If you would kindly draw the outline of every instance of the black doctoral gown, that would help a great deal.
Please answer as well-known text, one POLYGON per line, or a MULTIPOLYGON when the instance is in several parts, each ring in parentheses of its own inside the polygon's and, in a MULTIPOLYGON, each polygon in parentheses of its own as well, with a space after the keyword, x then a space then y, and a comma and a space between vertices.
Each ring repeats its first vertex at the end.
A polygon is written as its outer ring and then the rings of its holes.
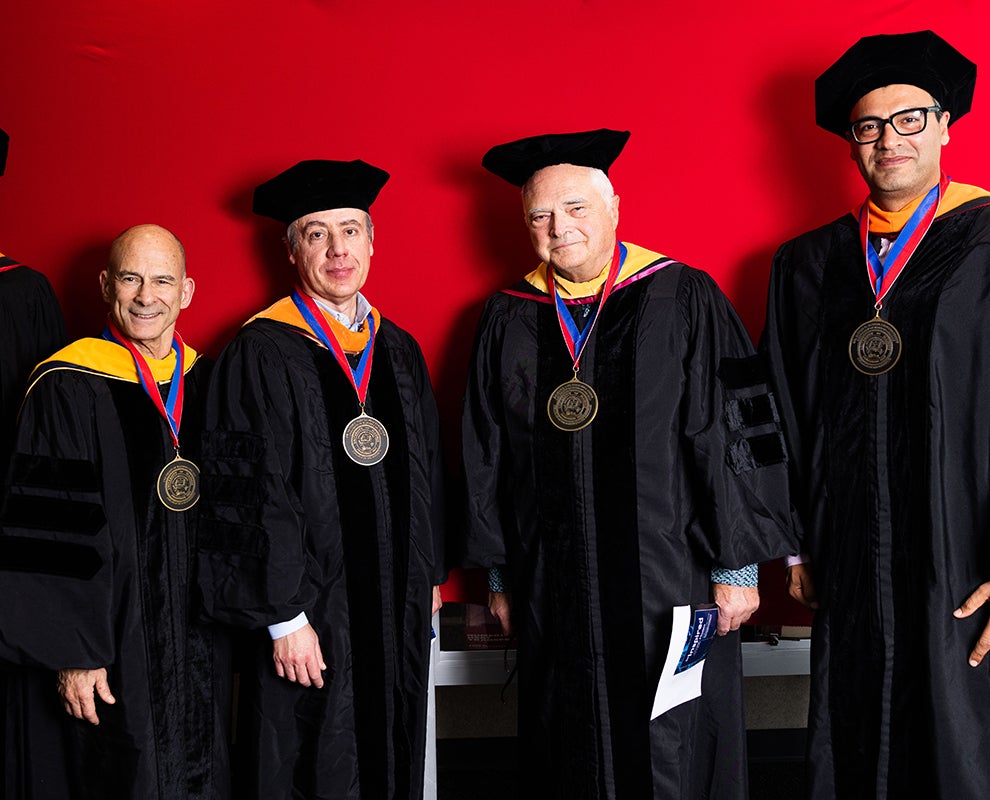
POLYGON ((27 378, 35 366, 65 344, 65 330, 60 308, 50 284, 42 274, 0 253, 0 358, 0 472, 5 475, 12 442, 17 413, 24 395, 27 378))
POLYGON ((967 657, 990 616, 990 606, 963 621, 951 614, 976 587, 990 579, 990 293, 990 198, 983 196, 938 217, 884 302, 882 316, 898 328, 904 345, 898 363, 887 373, 873 378, 854 369, 848 353, 850 334, 874 315, 874 302, 855 220, 851 214, 783 245, 774 262, 763 348, 769 356, 791 456, 793 500, 804 527, 803 550, 810 555, 820 607, 814 619, 809 747, 812 795, 816 800, 914 797, 954 799, 990 797, 990 667, 969 668, 967 657))
POLYGON ((608 298, 582 356, 580 377, 593 386, 601 402, 593 423, 576 433, 556 429, 547 416, 547 400, 555 387, 572 376, 571 365, 551 299, 526 281, 490 299, 480 322, 464 406, 463 439, 468 512, 466 565, 506 565, 519 645, 519 732, 523 795, 535 798, 745 798, 747 791, 739 635, 717 639, 705 663, 703 695, 650 721, 650 714, 669 639, 673 606, 711 602, 711 568, 735 568, 777 556, 789 546, 790 536, 783 444, 761 366, 730 304, 706 274, 629 244, 627 261, 615 292, 608 298))
MULTIPOLYGON (((0 407, 0 487, 4 486, 18 411, 22 402, 28 377, 35 366, 65 344, 64 324, 59 305, 51 286, 44 275, 0 253, 0 407)), ((48 775, 48 783, 53 786, 52 767, 62 765, 60 760, 53 765, 45 762, 41 754, 28 751, 23 733, 28 727, 27 709, 34 707, 29 729, 37 731, 43 726, 49 726, 51 736, 57 736, 63 712, 52 690, 54 677, 36 670, 28 671, 0 662, 0 749, 0 798, 7 800, 24 797, 29 774, 48 775), (47 705, 50 714, 44 719, 41 708, 47 705), (28 766, 32 761, 38 767, 34 771, 28 766)), ((57 786, 50 797, 64 797, 63 786, 57 786)))
MULTIPOLYGON (((116 367, 103 368, 108 347, 130 360, 128 351, 106 341, 89 339, 68 346, 36 369, 21 413, 10 471, 10 487, 0 521, 0 572, 5 590, 0 594, 0 655, 17 663, 49 669, 106 667, 115 705, 97 700, 98 727, 62 713, 67 752, 64 775, 42 775, 33 764, 21 797, 150 800, 220 800, 229 796, 228 737, 230 670, 226 647, 211 625, 200 622, 192 598, 197 508, 179 513, 164 509, 156 490, 158 474, 175 455, 168 427, 134 377, 126 379, 116 367), (69 786, 62 795, 50 785, 64 777, 69 786)), ((184 457, 198 460, 201 406, 210 364, 188 357, 180 438, 184 457)), ((45 750, 62 746, 59 741, 42 740, 30 725, 23 734, 31 759, 55 768, 56 758, 45 750)))
POLYGON ((330 352, 297 326, 303 324, 285 299, 259 317, 243 327, 219 358, 210 390, 204 465, 209 519, 203 539, 201 582, 211 616, 253 630, 253 659, 241 675, 238 775, 243 779, 238 798, 326 800, 420 798, 423 791, 432 586, 443 579, 441 472, 436 405, 421 350, 410 336, 383 318, 376 338, 366 411, 383 423, 391 440, 384 460, 372 467, 356 465, 343 453, 343 427, 360 412, 355 390, 330 352), (322 689, 296 684, 276 676, 267 626, 296 618, 303 611, 317 634, 327 668, 322 689))

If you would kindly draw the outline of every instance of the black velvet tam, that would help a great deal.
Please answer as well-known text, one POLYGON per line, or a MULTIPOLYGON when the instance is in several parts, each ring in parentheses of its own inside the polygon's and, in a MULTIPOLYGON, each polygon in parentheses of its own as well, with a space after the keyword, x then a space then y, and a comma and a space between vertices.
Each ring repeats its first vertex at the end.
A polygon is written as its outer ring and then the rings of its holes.
POLYGON ((295 165, 257 187, 254 192, 253 212, 288 224, 310 213, 339 208, 354 208, 367 212, 390 176, 388 172, 362 161, 305 160, 295 165))
POLYGON ((630 136, 630 132, 600 129, 592 131, 558 134, 545 134, 522 139, 493 147, 487 152, 482 161, 484 168, 515 185, 523 186, 535 172, 546 167, 561 164, 570 164, 600 169, 607 174, 609 168, 619 155, 630 136))
POLYGON ((950 125, 970 110, 976 81, 976 66, 935 33, 927 30, 909 33, 863 37, 815 81, 816 123, 827 130, 843 137, 849 128, 851 110, 861 97, 880 87, 896 84, 913 85, 930 92, 941 108, 950 112, 950 125))

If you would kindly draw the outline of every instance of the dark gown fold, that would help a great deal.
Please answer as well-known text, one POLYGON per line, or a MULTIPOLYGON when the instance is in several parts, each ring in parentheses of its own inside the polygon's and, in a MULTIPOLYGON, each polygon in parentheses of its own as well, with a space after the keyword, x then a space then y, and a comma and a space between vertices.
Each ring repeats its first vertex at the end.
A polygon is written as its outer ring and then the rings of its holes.
POLYGON ((743 798, 747 791, 738 635, 718 639, 705 666, 703 698, 680 705, 651 723, 650 712, 669 637, 673 606, 710 602, 712 567, 736 568, 778 556, 791 547, 783 443, 761 366, 732 307, 707 275, 673 261, 620 288, 609 297, 582 356, 580 377, 593 386, 601 402, 592 425, 577 432, 561 432, 547 418, 547 398, 573 372, 552 302, 525 281, 489 300, 479 325, 464 407, 463 438, 468 513, 467 566, 506 565, 519 641, 519 737, 526 798, 743 798))
POLYGON ((952 612, 990 573, 990 422, 984 388, 990 381, 990 212, 984 197, 938 217, 884 302, 883 317, 897 327, 904 343, 899 361, 889 373, 871 378, 855 370, 848 355, 850 334, 875 313, 856 221, 850 214, 784 245, 775 258, 763 347, 770 360, 790 452, 793 500, 804 530, 803 548, 811 557, 820 608, 814 620, 812 701, 809 724, 813 798, 990 797, 989 730, 990 684, 987 665, 970 669, 967 657, 990 616, 988 606, 967 620, 954 620, 952 612))
POLYGON ((201 583, 208 610, 214 618, 253 630, 250 660, 241 675, 239 775, 244 779, 238 798, 420 798, 423 790, 432 585, 444 580, 441 476, 436 406, 422 352, 410 336, 385 319, 378 331, 366 410, 385 425, 391 442, 383 462, 371 467, 355 465, 343 452, 343 427, 360 412, 355 390, 329 351, 284 322, 259 318, 245 326, 219 359, 211 389, 205 445, 206 531, 203 540, 201 583), (302 687, 276 676, 267 626, 294 618, 303 611, 318 635, 327 668, 323 689, 302 687))

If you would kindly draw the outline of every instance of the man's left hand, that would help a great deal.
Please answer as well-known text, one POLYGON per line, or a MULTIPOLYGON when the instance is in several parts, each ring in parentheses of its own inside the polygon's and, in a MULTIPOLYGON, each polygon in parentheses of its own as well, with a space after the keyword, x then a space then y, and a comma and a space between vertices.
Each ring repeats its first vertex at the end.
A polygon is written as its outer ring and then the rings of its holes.
POLYGON ((320 690, 324 684, 322 672, 327 669, 321 650, 317 633, 308 622, 303 628, 273 640, 273 657, 277 675, 291 682, 295 682, 307 687, 313 686, 320 690))
MULTIPOLYGON (((990 582, 985 582, 974 591, 959 608, 952 613, 957 618, 965 618, 970 616, 990 600, 990 582)), ((988 622, 969 657, 969 663, 971 667, 978 667, 990 649, 990 622, 988 622)))
POLYGON ((106 668, 92 669, 63 669, 58 671, 57 680, 58 691, 62 698, 64 707, 68 714, 78 719, 87 721, 95 725, 99 724, 96 702, 97 698, 112 706, 116 701, 110 690, 106 668))
POLYGON ((732 631, 738 630, 740 626, 746 622, 758 608, 760 603, 758 587, 744 587, 715 583, 713 587, 714 600, 719 610, 717 629, 718 635, 723 636, 732 631))
POLYGON ((443 605, 439 585, 435 585, 433 588, 432 599, 432 607, 431 616, 435 615, 443 605))

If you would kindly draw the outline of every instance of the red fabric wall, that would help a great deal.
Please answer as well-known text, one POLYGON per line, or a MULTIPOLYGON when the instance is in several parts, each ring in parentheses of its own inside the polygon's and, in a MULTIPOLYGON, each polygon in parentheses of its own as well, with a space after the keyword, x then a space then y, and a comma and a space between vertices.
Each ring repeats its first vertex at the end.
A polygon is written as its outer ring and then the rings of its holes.
MULTIPOLYGON (((179 324, 186 341, 215 356, 244 319, 290 289, 294 275, 281 250, 279 225, 249 214, 252 186, 302 158, 364 158, 394 175, 375 206, 376 250, 366 295, 387 315, 416 335, 426 352, 445 423, 448 450, 455 451, 462 385, 474 326, 483 299, 536 264, 520 216, 518 191, 480 169, 480 157, 491 144, 540 132, 608 127, 630 129, 634 136, 611 173, 621 201, 620 236, 709 270, 733 301, 754 337, 760 333, 771 254, 783 240, 839 216, 865 193, 843 142, 813 125, 813 78, 861 35, 933 28, 984 68, 990 66, 986 7, 979 1, 834 0, 824 5, 787 1, 682 3, 635 0, 504 0, 488 3, 309 0, 128 0, 6 2, 0 10, 0 125, 12 135, 7 174, 0 181, 0 250, 47 272, 63 304, 72 337, 99 331, 104 316, 96 282, 110 239, 130 224, 157 221, 182 238, 198 292, 179 324)), ((955 128, 943 159, 947 171, 959 181, 990 185, 986 145, 990 108, 979 85, 973 112, 955 128)), ((776 573, 764 618, 793 619, 796 608, 782 598, 776 573)), ((464 591, 458 576, 447 597, 464 591)))

